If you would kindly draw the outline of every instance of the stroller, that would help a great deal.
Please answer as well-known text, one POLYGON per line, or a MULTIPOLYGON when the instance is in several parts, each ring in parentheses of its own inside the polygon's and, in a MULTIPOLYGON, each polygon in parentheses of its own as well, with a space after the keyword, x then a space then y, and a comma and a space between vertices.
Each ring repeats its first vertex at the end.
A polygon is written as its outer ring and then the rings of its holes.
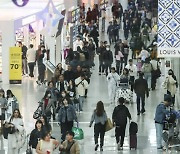
POLYGON ((36 119, 40 118, 40 117, 43 113, 42 109, 43 111, 42 107, 43 109, 43 103, 42 102, 38 102, 39 104, 38 108, 36 110, 33 115, 33 118, 36 119))
POLYGON ((179 132, 180 120, 180 116, 178 116, 178 114, 180 115, 180 110, 179 113, 175 111, 171 111, 167 116, 166 114, 166 119, 164 123, 164 126, 163 139, 165 142, 166 151, 168 151, 168 150, 173 148, 178 151, 180 151, 180 143, 179 132))

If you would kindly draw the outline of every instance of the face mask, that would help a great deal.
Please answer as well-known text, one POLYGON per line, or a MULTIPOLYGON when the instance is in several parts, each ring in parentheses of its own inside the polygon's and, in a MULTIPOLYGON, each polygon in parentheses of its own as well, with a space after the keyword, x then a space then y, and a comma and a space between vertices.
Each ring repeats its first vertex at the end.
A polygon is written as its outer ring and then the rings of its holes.
POLYGON ((62 97, 65 97, 66 95, 67 94, 62 94, 62 97))
POLYGON ((41 48, 41 51, 45 50, 43 49, 45 48, 41 48))
POLYGON ((109 51, 110 49, 111 48, 107 48, 105 49, 109 51))
POLYGON ((173 75, 173 73, 171 72, 169 72, 168 75, 173 75))
POLYGON ((46 95, 49 97, 51 97, 51 94, 46 95))

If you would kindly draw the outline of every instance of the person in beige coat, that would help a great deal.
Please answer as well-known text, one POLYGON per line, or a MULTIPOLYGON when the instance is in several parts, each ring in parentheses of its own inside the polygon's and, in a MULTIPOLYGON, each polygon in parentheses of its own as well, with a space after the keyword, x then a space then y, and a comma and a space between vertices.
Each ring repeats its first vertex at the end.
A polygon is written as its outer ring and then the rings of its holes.
POLYGON ((165 80, 166 85, 167 89, 167 94, 170 94, 172 98, 172 102, 174 106, 175 100, 175 96, 177 89, 178 85, 176 77, 174 74, 173 70, 171 68, 168 72, 168 75, 165 80))
POLYGON ((74 132, 70 131, 68 131, 66 135, 66 141, 63 142, 62 145, 61 144, 59 150, 60 150, 62 154, 80 154, 80 150, 78 142, 74 140, 74 134, 75 136, 74 132))

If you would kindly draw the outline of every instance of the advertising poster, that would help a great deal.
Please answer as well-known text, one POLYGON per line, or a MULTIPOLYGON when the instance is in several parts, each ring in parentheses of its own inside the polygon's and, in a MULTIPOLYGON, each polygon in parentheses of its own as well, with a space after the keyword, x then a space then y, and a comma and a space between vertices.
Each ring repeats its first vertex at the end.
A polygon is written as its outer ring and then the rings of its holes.
POLYGON ((10 84, 21 84, 22 80, 22 49, 19 47, 10 47, 9 54, 9 78, 10 84))

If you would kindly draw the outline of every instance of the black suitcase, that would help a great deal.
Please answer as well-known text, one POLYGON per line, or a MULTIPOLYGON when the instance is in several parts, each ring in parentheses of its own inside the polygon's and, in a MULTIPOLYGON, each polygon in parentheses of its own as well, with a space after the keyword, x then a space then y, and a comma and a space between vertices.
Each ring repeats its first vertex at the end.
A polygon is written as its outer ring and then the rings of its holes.
POLYGON ((130 139, 130 150, 133 149, 135 149, 136 151, 137 147, 137 137, 138 127, 137 123, 133 122, 131 122, 130 125, 129 129, 130 139))
POLYGON ((130 135, 130 150, 133 149, 135 149, 136 151, 137 147, 137 135, 136 134, 134 135, 130 135))

